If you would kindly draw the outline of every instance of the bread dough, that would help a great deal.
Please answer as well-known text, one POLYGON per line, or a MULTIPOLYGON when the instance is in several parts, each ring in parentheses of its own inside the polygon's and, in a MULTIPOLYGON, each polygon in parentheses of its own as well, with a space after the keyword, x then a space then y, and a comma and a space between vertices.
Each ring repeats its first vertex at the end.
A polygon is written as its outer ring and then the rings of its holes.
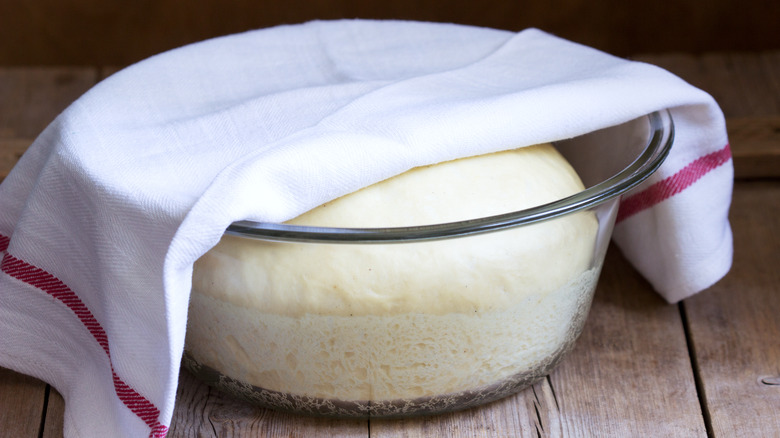
MULTIPOLYGON (((484 387, 541 366, 573 341, 581 327, 583 311, 587 312, 598 271, 593 259, 598 223, 592 212, 582 212, 532 225, 447 240, 385 244, 338 244, 271 242, 225 235, 219 244, 195 263, 186 348, 195 360, 237 380, 263 389, 330 400, 376 401, 418 399, 484 387)), ((560 199, 584 189, 576 173, 551 145, 547 144, 447 162, 412 170, 323 205, 292 220, 291 224, 342 227, 395 227, 449 222, 510 212, 560 199)))

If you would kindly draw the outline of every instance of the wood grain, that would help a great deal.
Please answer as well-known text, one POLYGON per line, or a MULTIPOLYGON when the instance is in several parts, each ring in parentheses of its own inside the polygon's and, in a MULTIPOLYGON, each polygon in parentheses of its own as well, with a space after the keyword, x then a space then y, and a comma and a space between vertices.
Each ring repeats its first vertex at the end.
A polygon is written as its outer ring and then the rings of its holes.
POLYGON ((449 414, 390 420, 371 419, 370 424, 370 437, 389 438, 399 437, 406 438, 448 437, 455 438, 469 438, 473 437, 498 438, 510 436, 558 436, 560 420, 553 393, 547 378, 517 394, 483 406, 449 414))
POLYGON ((516 395, 480 408, 441 416, 388 421, 371 420, 371 436, 417 438, 432 436, 467 437, 500 437, 513 436, 570 437, 683 436, 688 437, 707 436, 688 355, 684 331, 678 309, 663 302, 629 265, 615 248, 611 248, 585 329, 574 350, 547 379, 516 395))
POLYGON ((18 138, 6 139, 0 138, 0 181, 6 177, 16 163, 21 157, 33 140, 29 139, 16 139, 18 138))
POLYGON ((729 118, 727 122, 728 134, 732 145, 735 173, 735 178, 741 179, 758 178, 780 178, 780 111, 776 114, 768 116, 742 117, 729 118))
POLYGON ((177 391, 177 401, 168 437, 185 438, 230 437, 240 438, 273 437, 304 437, 321 438, 334 437, 355 438, 368 436, 368 421, 305 417, 277 412, 249 405, 217 392, 194 378, 190 373, 182 370, 177 391))
POLYGON ((735 240, 735 255, 733 268, 726 278, 705 292, 686 300, 684 304, 691 335, 697 371, 700 376, 704 399, 714 437, 721 438, 741 436, 768 437, 780 437, 780 271, 777 266, 780 259, 780 180, 738 183, 732 206, 731 217, 735 240))
MULTIPOLYGON (((5 177, 37 135, 69 104, 93 85, 96 77, 94 69, 65 67, 53 68, 0 68, 0 181, 5 177)), ((43 382, 0 367, 0 437, 38 437, 41 431, 43 438, 62 438, 64 403, 60 395, 43 382)))
POLYGON ((41 438, 64 438, 64 433, 63 429, 64 419, 65 404, 61 395, 53 388, 49 385, 48 390, 48 397, 46 405, 45 419, 41 438))
POLYGON ((217 1, 143 0, 128 2, 109 2, 97 0, 37 0, 33 2, 0 1, 0 40, 14 43, 0 45, 0 65, 126 65, 159 52, 210 37, 281 24, 302 22, 315 19, 361 18, 382 19, 407 19, 467 24, 513 30, 537 27, 569 39, 620 55, 654 51, 768 50, 780 47, 776 19, 780 14, 779 3, 769 0, 712 0, 704 8, 699 0, 679 0, 675 2, 646 2, 561 0, 552 7, 544 0, 491 0, 479 2, 455 0, 444 3, 438 0, 311 0, 304 2, 257 2, 250 0, 217 1))
POLYGON ((780 114, 780 53, 780 49, 757 53, 727 52, 709 52, 697 55, 679 53, 634 55, 632 59, 647 62, 668 70, 695 86, 711 94, 720 105, 726 117, 750 117, 780 114))
POLYGON ((31 377, 20 374, 4 368, 0 368, 0 438, 37 437, 42 419, 46 387, 45 383, 31 377))
MULTIPOLYGON (((553 437, 707 436, 697 395, 679 310, 664 303, 613 247, 610 252, 586 327, 575 349, 548 378, 515 395, 481 407, 450 414, 395 420, 370 420, 370 436, 414 438, 445 436, 457 438, 482 437, 531 436, 553 437)), ((280 432, 294 436, 315 436, 315 432, 333 433, 331 423, 315 424, 320 420, 286 415, 248 406, 217 393, 195 380, 185 372, 182 376, 172 430, 176 436, 246 436, 237 434, 252 431, 253 436, 267 436, 271 423, 280 432)), ((352 424, 352 428, 339 430, 340 436, 362 436, 369 432, 352 424)))
POLYGON ((688 437, 707 436, 697 395, 682 323, 678 308, 665 303, 627 262, 615 247, 610 247, 593 305, 584 331, 571 356, 549 376, 560 406, 563 436, 572 437, 616 437, 641 436, 688 437))
POLYGON ((760 53, 708 53, 697 55, 676 53, 655 55, 651 54, 637 55, 634 59, 654 64, 666 69, 692 84, 711 94, 719 104, 724 113, 734 161, 735 177, 740 179, 780 177, 780 51, 768 51, 760 53))
POLYGON ((63 67, 50 68, 38 67, 20 67, 14 68, 0 68, 0 139, 33 139, 69 104, 95 84, 97 76, 95 68, 63 67))

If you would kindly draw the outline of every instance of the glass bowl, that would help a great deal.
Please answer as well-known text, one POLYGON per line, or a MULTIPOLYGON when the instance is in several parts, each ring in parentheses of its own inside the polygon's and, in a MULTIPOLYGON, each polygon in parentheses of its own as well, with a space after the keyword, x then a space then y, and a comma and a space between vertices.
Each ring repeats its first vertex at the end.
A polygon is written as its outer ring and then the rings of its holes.
POLYGON ((583 180, 585 189, 571 196, 524 210, 471 220, 423 226, 392 228, 328 228, 283 224, 236 222, 226 230, 227 247, 208 253, 195 265, 183 364, 194 375, 218 389, 261 406, 296 413, 339 417, 386 418, 449 412, 483 404, 517 392, 549 373, 572 347, 584 325, 608 245, 621 195, 649 177, 661 165, 671 147, 674 127, 668 112, 657 112, 625 124, 555 144, 557 149, 565 156, 583 180), (263 246, 266 257, 250 268, 255 279, 270 289, 292 277, 299 301, 324 299, 322 294, 306 296, 307 288, 331 288, 355 301, 318 304, 315 312, 281 299, 264 301, 251 297, 251 292, 211 293, 246 269, 226 262, 211 270, 208 258, 236 259, 229 242, 248 241, 263 246), (404 299, 380 310, 367 304, 377 288, 404 288, 404 299))

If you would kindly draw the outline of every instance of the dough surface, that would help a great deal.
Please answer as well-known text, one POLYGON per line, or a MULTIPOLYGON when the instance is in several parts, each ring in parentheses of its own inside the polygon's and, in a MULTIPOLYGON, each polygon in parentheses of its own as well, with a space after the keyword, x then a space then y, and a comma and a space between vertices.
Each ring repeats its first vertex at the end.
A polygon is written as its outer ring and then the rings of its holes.
MULTIPOLYGON (((582 310, 588 308, 598 269, 592 266, 598 223, 593 213, 584 212, 528 226, 448 240, 394 244, 326 244, 265 242, 228 236, 196 263, 186 349, 198 361, 240 381, 270 390, 336 400, 383 400, 416 399, 490 385, 546 362, 578 334, 582 310)), ((396 227, 456 221, 519 210, 563 198, 584 189, 575 172, 551 145, 540 145, 418 168, 328 203, 289 221, 293 224, 341 227, 396 227)))

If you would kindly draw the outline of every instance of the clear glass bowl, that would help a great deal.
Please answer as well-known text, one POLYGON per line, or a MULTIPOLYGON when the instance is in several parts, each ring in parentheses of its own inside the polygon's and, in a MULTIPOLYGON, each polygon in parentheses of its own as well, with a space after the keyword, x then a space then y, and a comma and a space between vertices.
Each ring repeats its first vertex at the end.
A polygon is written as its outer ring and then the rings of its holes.
MULTIPOLYGON (((620 126, 555 144, 583 179, 586 189, 572 196, 525 210, 472 220, 426 226, 376 229, 330 228, 244 222, 231 224, 223 241, 252 239, 253 244, 268 246, 267 259, 253 267, 269 288, 281 277, 295 275, 299 292, 309 287, 330 287, 357 298, 351 303, 318 304, 316 313, 281 301, 258 303, 240 291, 229 297, 210 293, 210 288, 241 274, 230 268, 216 272, 196 262, 183 365, 197 377, 223 391, 268 408, 306 414, 342 417, 398 417, 448 412, 483 404, 517 392, 549 373, 573 345, 584 325, 612 231, 620 196, 650 176, 666 158, 673 139, 673 123, 668 112, 655 113, 620 126), (385 312, 364 304, 371 301, 371 291, 383 287, 405 288, 404 300, 385 312), (339 271, 339 278, 360 278, 360 283, 329 283, 333 271, 339 271)), ((218 254, 208 254, 203 257, 237 257, 228 246, 218 254)))

